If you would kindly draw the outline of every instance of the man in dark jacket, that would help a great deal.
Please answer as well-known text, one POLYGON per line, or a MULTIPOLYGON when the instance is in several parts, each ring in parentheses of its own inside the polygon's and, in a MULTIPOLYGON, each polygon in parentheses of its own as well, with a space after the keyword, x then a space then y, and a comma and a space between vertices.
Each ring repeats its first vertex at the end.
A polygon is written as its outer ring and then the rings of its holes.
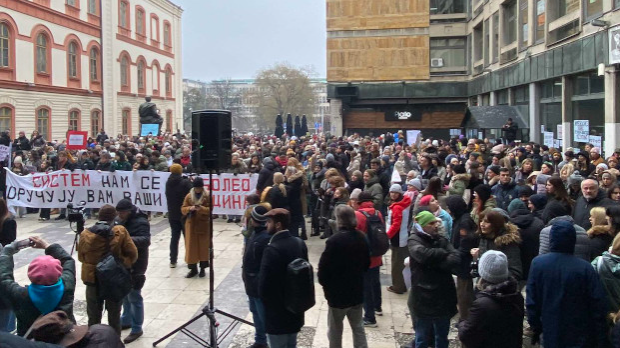
POLYGON ((246 293, 249 299, 250 309, 252 313, 255 330, 255 342, 250 348, 268 348, 265 327, 265 308, 259 296, 258 282, 260 269, 264 251, 269 243, 270 237, 266 229, 266 225, 267 217, 265 215, 269 210, 263 206, 256 205, 251 211, 250 222, 253 228, 253 232, 245 246, 243 261, 242 275, 245 287, 246 293))
POLYGON ((509 205, 513 199, 518 197, 518 192, 517 185, 511 177, 509 168, 500 168, 500 177, 499 181, 492 189, 492 194, 495 196, 497 207, 507 211, 509 205))
POLYGON ((518 200, 516 201, 522 204, 520 207, 513 210, 509 209, 510 217, 510 221, 518 227, 521 238, 520 252, 522 267, 522 277, 523 281, 519 281, 520 285, 520 290, 524 286, 528 279, 530 266, 533 259, 539 254, 540 242, 540 233, 545 226, 541 219, 535 216, 527 209, 522 201, 518 200))
POLYGON ((72 322, 76 322, 73 313, 73 305, 76 282, 75 269, 75 260, 58 244, 49 244, 44 240, 37 237, 29 237, 34 244, 32 248, 45 250, 46 256, 41 256, 32 261, 28 268, 28 276, 31 282, 30 286, 21 286, 15 281, 13 272, 14 268, 13 255, 19 251, 15 242, 4 247, 0 255, 0 293, 11 305, 17 318, 17 334, 23 336, 38 317, 56 310, 61 310, 65 312, 72 322))
POLYGON ((271 157, 265 157, 263 160, 263 168, 259 172, 259 177, 257 181, 256 191, 259 195, 266 187, 273 185, 273 176, 276 170, 276 164, 271 157))
POLYGON ((115 170, 114 166, 112 165, 112 161, 111 156, 109 152, 105 152, 103 153, 102 153, 98 162, 95 168, 95 170, 106 172, 114 172, 115 170))
POLYGON ((523 335, 524 300, 518 288, 517 280, 509 277, 508 262, 506 255, 499 251, 489 250, 480 258, 479 265, 480 280, 478 284, 479 292, 470 310, 470 314, 466 320, 459 323, 459 341, 468 348, 521 348, 523 335))
POLYGON ((97 143, 103 146, 105 140, 108 140, 109 138, 108 136, 103 129, 102 129, 100 133, 97 135, 96 140, 97 143))
POLYGON ((24 131, 20 131, 19 133, 19 137, 14 140, 14 150, 17 151, 29 151, 33 148, 32 147, 29 140, 26 136, 24 131))
POLYGON ((478 246, 479 239, 476 235, 477 227, 467 210, 467 204, 461 196, 451 195, 446 200, 447 209, 453 219, 451 242, 455 249, 459 251, 460 257, 460 263, 456 271, 457 281, 457 295, 459 314, 461 320, 466 319, 469 313, 469 309, 474 299, 474 293, 473 282, 471 274, 471 264, 472 260, 471 249, 478 246))
POLYGON ((146 279, 145 274, 148 266, 149 248, 151 241, 150 226, 147 215, 131 203, 130 199, 121 199, 116 206, 120 224, 124 226, 127 230, 138 251, 138 258, 132 267, 131 272, 133 284, 133 288, 123 301, 123 313, 121 317, 121 324, 123 328, 131 328, 131 333, 124 339, 124 343, 131 343, 143 335, 142 327, 144 319, 144 310, 143 299, 141 295, 141 290, 144 285, 146 279))
POLYGON ((434 329, 435 348, 447 348, 450 320, 457 312, 457 295, 452 273, 460 265, 460 255, 445 237, 438 234, 438 227, 441 221, 428 211, 422 211, 415 216, 414 231, 409 238, 408 243, 411 273, 411 287, 408 304, 414 324, 415 338, 415 348, 429 347, 429 339, 434 329))
POLYGON ((288 230, 290 223, 290 214, 286 209, 276 208, 264 215, 268 217, 267 224, 268 233, 272 236, 270 242, 264 251, 259 274, 259 296, 263 302, 265 309, 265 324, 270 348, 277 348, 294 347, 299 332, 304 324, 304 313, 293 313, 286 308, 285 297, 285 285, 287 277, 287 265, 298 257, 308 261, 308 253, 306 245, 300 238, 292 236, 288 230))
POLYGON ((329 304, 328 321, 328 338, 331 346, 338 347, 342 346, 343 319, 347 317, 352 330, 354 347, 368 347, 364 330, 363 314, 364 275, 370 264, 370 251, 364 234, 356 229, 357 222, 355 212, 352 208, 345 205, 339 205, 335 210, 336 222, 339 231, 327 240, 326 247, 320 258, 318 273, 319 282, 323 287, 325 296, 329 304))
POLYGON ((166 187, 165 191, 166 195, 168 210, 168 219, 171 230, 170 253, 170 267, 174 269, 177 265, 178 251, 179 240, 182 232, 184 233, 184 226, 182 219, 181 207, 186 196, 190 191, 192 187, 192 183, 186 178, 182 176, 183 169, 181 165, 175 163, 170 168, 171 173, 166 183, 166 187))
POLYGON ((518 126, 517 124, 513 122, 512 118, 508 118, 507 122, 502 128, 503 136, 504 140, 504 144, 507 145, 515 141, 517 134, 518 126))
POLYGON ((589 218, 591 209, 595 207, 602 207, 606 208, 616 203, 608 198, 604 190, 600 189, 597 181, 592 179, 585 179, 581 184, 582 195, 576 201, 572 216, 576 224, 582 227, 587 231, 592 227, 589 218))
POLYGON ((550 234, 550 253, 536 257, 532 262, 527 287, 526 305, 528 321, 533 332, 532 345, 539 341, 539 336, 543 334, 544 348, 577 347, 608 347, 606 317, 608 310, 607 296, 595 269, 586 261, 573 256, 576 239, 575 227, 569 221, 558 221, 553 224, 550 234))

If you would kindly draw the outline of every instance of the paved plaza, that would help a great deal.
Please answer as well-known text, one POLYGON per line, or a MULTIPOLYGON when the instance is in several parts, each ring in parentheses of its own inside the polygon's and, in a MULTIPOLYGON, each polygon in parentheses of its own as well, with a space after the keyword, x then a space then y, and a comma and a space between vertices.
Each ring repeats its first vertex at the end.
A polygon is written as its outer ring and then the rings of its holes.
MULTIPOLYGON (((209 277, 188 279, 183 278, 188 271, 181 256, 177 268, 169 268, 169 250, 170 230, 167 218, 153 217, 151 223, 152 240, 146 284, 142 292, 145 304, 144 336, 127 347, 152 347, 152 343, 196 315, 208 302, 209 277)), ((215 303, 217 308, 252 322, 241 278, 241 266, 243 239, 238 225, 228 223, 218 218, 214 224, 215 270, 215 303)), ((399 347, 412 339, 411 321, 406 304, 406 295, 398 295, 385 291, 391 280, 382 266, 383 316, 377 316, 378 328, 365 328, 370 348, 390 348, 399 347)), ((321 286, 316 282, 316 305, 305 314, 305 325, 300 334, 298 348, 310 347, 325 348, 329 346, 327 338, 327 315, 328 307, 321 286)), ((58 242, 70 252, 75 233, 70 231, 68 222, 37 222, 38 214, 28 214, 26 218, 18 219, 18 240, 35 235, 43 236, 49 243, 58 242)), ((253 327, 240 325, 221 342, 220 347, 245 348, 253 342, 253 327)), ((29 284, 26 273, 29 260, 42 254, 42 250, 26 249, 16 254, 16 280, 21 284, 29 284)), ((76 261, 78 279, 75 297, 75 316, 80 324, 87 324, 85 306, 85 287, 80 279, 81 263, 76 261)), ((308 242, 310 260, 316 270, 320 256, 324 248, 324 240, 313 236, 308 242)), ((183 334, 177 335, 161 343, 157 347, 201 347, 183 334)), ((203 337, 207 337, 207 320, 201 317, 190 329, 203 337)), ((345 324, 343 347, 353 347, 349 326, 345 324)), ((224 317, 218 316, 223 331, 229 321, 224 317)), ((389 253, 384 256, 384 264, 389 266, 389 253)), ((180 243, 180 256, 184 254, 183 242, 180 243)), ((95 223, 92 219, 87 221, 86 227, 95 223)), ((455 332, 450 332, 451 339, 455 338, 455 332)), ((129 334, 128 330, 123 332, 123 336, 129 334)), ((76 252, 72 255, 77 260, 76 252)))

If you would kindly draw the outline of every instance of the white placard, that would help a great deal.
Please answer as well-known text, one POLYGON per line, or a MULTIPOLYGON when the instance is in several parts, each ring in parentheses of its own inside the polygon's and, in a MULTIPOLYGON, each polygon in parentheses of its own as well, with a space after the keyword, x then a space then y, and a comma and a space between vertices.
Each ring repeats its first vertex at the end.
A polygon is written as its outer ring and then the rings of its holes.
POLYGON ((84 134, 70 134, 68 138, 68 145, 77 146, 81 146, 84 144, 84 140, 85 136, 84 134))
POLYGON ((574 141, 577 142, 585 142, 585 143, 589 142, 589 120, 574 120, 574 141))
POLYGON ((0 161, 2 161, 6 160, 10 153, 10 149, 9 147, 4 145, 0 145, 0 161))
POLYGON ((609 64, 620 64, 620 26, 616 26, 609 29, 609 64))
POLYGON ((546 128, 545 125, 541 125, 540 128, 541 126, 541 133, 545 133, 546 132, 546 128))
POLYGON ((407 140, 407 144, 411 146, 416 143, 421 132, 420 130, 407 130, 406 133, 407 140))
MULTIPOLYGON (((6 195, 9 206, 40 208, 65 208, 70 203, 86 202, 86 208, 99 208, 105 204, 110 204, 114 206, 123 198, 129 198, 136 206, 145 211, 168 212, 165 190, 165 185, 171 173, 152 171, 129 171, 101 172, 90 170, 85 171, 79 170, 71 171, 65 170, 46 173, 36 173, 24 176, 18 176, 10 171, 6 171, 6 195)), ((242 215, 246 207, 246 198, 248 194, 254 193, 258 179, 258 174, 221 174, 213 176, 213 196, 214 214, 221 214, 242 215)), ((209 185, 208 174, 202 174, 206 189, 209 185)))
POLYGON ((544 137, 544 141, 543 144, 549 147, 553 147, 554 145, 554 133, 552 132, 543 132, 544 137))
POLYGON ((592 144, 594 147, 598 147, 601 148, 602 146, 602 136, 595 136, 591 135, 589 136, 589 140, 588 142, 592 144))
POLYGON ((560 149, 562 146, 562 140, 555 140, 555 147, 556 149, 560 149))
POLYGON ((562 124, 558 124, 557 127, 557 139, 563 139, 563 128, 562 124))

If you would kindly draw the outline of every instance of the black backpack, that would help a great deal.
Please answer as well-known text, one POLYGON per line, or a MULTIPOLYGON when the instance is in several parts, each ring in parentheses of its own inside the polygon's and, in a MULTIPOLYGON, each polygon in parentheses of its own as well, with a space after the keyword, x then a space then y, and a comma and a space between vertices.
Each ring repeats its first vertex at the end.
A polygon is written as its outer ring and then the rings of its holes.
MULTIPOLYGON (((312 265, 306 260, 302 258, 296 258, 287 265, 285 290, 285 297, 284 301, 286 309, 292 313, 299 314, 303 313, 315 305, 314 274, 312 265)), ((300 248, 303 244, 303 240, 295 237, 299 242, 300 248)))
POLYGON ((121 302, 124 297, 128 295, 132 288, 132 279, 130 271, 125 267, 122 261, 112 254, 109 243, 112 236, 107 237, 108 252, 96 266, 96 273, 95 271, 97 285, 98 295, 100 299, 113 301, 116 302, 121 302))
POLYGON ((375 210, 375 214, 371 215, 364 211, 359 211, 366 217, 367 225, 367 231, 366 235, 368 240, 370 252, 370 256, 383 256, 389 249, 389 239, 387 235, 384 223, 381 221, 378 210, 375 210))

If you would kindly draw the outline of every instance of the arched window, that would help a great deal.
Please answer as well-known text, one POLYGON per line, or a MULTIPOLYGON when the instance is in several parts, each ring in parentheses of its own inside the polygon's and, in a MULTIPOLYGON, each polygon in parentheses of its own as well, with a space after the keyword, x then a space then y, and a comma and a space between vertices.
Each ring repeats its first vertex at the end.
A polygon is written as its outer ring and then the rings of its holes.
POLYGON ((99 110, 95 110, 91 112, 91 136, 95 137, 99 134, 100 126, 100 120, 101 122, 100 116, 100 112, 99 110))
POLYGON ((125 109, 123 110, 122 111, 122 121, 121 119, 122 133, 124 135, 128 135, 130 132, 130 120, 131 122, 130 115, 130 111, 129 109, 125 109))
POLYGON ((160 73, 161 73, 159 64, 155 59, 152 63, 152 93, 155 97, 160 95, 160 73))
POLYGON ((98 79, 98 50, 95 48, 91 48, 89 56, 90 76, 91 81, 97 81, 98 79))
POLYGON ((13 134, 12 125, 13 115, 13 111, 11 108, 7 107, 0 107, 0 129, 1 131, 10 130, 9 134, 13 134))
POLYGON ((120 3, 119 16, 119 22, 121 27, 126 28, 128 27, 128 22, 127 18, 129 14, 128 11, 128 3, 125 1, 121 1, 120 3))
POLYGON ((37 55, 36 59, 37 65, 36 63, 38 73, 48 73, 47 62, 47 50, 48 40, 46 34, 41 33, 37 36, 37 40, 36 44, 37 50, 36 49, 37 55))
POLYGON ((68 53, 68 69, 69 77, 72 78, 78 78, 78 54, 79 54, 78 50, 77 45, 74 41, 69 44, 68 53))
POLYGON ((140 61, 138 61, 137 69, 138 87, 139 90, 143 90, 145 87, 145 68, 144 63, 141 59, 140 61))
POLYGON ((70 131, 78 131, 80 127, 80 112, 77 110, 72 110, 69 112, 68 129, 70 131))
POLYGON ((11 50, 10 43, 10 34, 8 26, 4 23, 0 23, 0 67, 9 67, 10 61, 10 48, 11 50))
POLYGON ((97 15, 97 5, 96 0, 88 0, 88 8, 87 10, 89 14, 97 15))
POLYGON ((129 64, 126 56, 121 57, 121 84, 124 86, 128 86, 129 64))
POLYGON ((46 139, 50 138, 49 130, 50 132, 50 110, 46 108, 41 108, 37 110, 36 119, 36 130, 46 139))
POLYGON ((165 74, 165 86, 166 96, 170 96, 172 94, 171 89, 171 74, 170 69, 166 69, 165 74))
POLYGON ((136 32, 141 35, 145 35, 145 22, 144 11, 141 9, 137 9, 136 12, 136 32))
POLYGON ((172 132, 173 132, 173 123, 172 110, 167 110, 166 115, 166 123, 167 131, 172 132))
POLYGON ((164 25, 164 45, 167 46, 171 46, 171 39, 170 24, 165 22, 164 25))

